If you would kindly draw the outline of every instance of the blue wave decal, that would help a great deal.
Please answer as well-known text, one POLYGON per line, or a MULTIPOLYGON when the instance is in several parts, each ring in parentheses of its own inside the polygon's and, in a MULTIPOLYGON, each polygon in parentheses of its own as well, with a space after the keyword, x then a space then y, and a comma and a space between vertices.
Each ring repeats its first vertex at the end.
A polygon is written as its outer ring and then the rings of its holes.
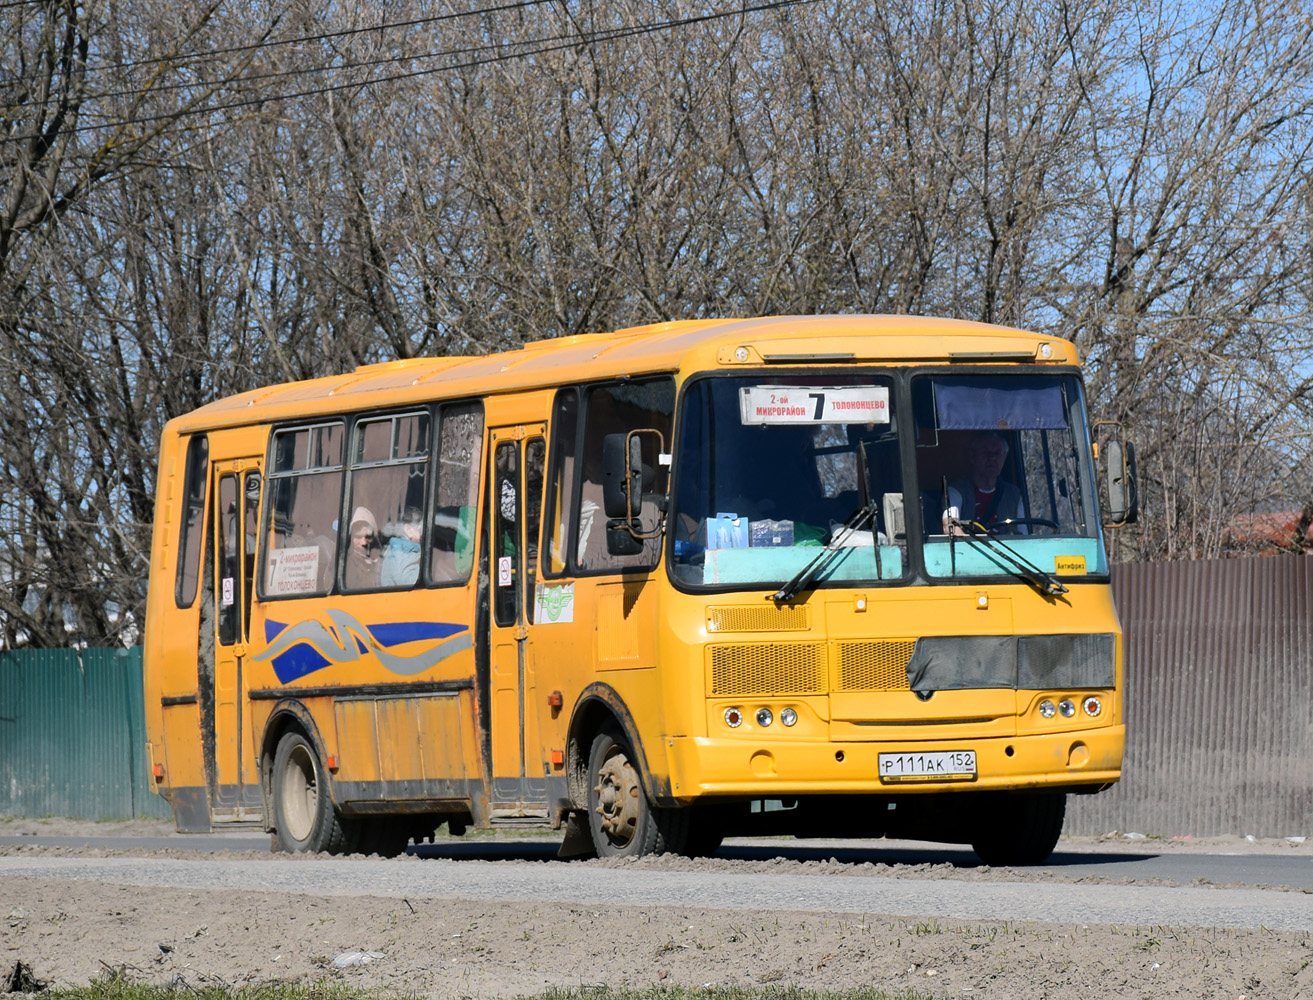
POLYGON ((372 652, 389 672, 408 677, 423 672, 452 655, 472 647, 468 626, 456 623, 428 622, 381 623, 368 627, 342 610, 330 609, 325 612, 330 624, 309 620, 288 624, 265 620, 267 650, 250 658, 257 661, 271 660, 279 681, 285 684, 336 663, 352 662, 372 652), (408 643, 436 639, 445 640, 422 651, 407 655, 392 653, 389 648, 408 643))
POLYGON ((463 631, 467 631, 467 626, 462 624, 435 622, 407 622, 379 624, 370 627, 371 634, 378 643, 386 647, 390 647, 409 642, 430 639, 444 639, 463 631))

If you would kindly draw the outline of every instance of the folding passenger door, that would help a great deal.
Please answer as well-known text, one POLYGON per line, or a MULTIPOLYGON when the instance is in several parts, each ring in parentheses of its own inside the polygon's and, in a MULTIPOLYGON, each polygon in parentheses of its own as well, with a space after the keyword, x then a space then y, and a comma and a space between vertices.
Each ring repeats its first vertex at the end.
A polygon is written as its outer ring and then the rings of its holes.
POLYGON ((489 527, 491 592, 490 639, 491 764, 492 768, 491 813, 493 820, 549 816, 545 762, 541 759, 534 680, 532 608, 536 584, 546 448, 544 423, 490 429, 491 461, 489 527))
POLYGON ((209 606, 202 618, 202 650, 212 641, 213 657, 209 664, 205 655, 200 656, 200 692, 202 736, 211 823, 254 821, 262 817, 255 748, 250 745, 243 673, 250 622, 258 517, 262 480, 257 458, 213 462, 214 505, 209 549, 213 560, 207 597, 209 606))

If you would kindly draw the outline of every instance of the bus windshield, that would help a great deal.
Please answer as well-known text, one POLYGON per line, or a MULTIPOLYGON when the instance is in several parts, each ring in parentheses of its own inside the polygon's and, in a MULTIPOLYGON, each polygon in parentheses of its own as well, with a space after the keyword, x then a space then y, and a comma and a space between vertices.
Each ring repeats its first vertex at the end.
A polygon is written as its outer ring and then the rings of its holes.
POLYGON ((979 578, 1013 573, 1019 560, 1043 574, 1072 577, 1107 573, 1079 382, 1072 376, 1016 375, 919 376, 912 380, 917 479, 923 514, 925 572, 931 578, 979 578))
POLYGON ((717 377, 691 382, 685 391, 676 460, 678 483, 673 511, 672 576, 682 585, 781 585, 814 560, 827 542, 845 549, 826 561, 813 583, 901 580, 907 572, 907 541, 902 518, 902 472, 893 381, 888 375, 828 375, 823 376, 717 377))
POLYGON ((803 573, 827 546, 841 550, 820 560, 809 586, 907 581, 915 571, 932 580, 1079 578, 1107 573, 1079 380, 1075 376, 1039 374, 924 374, 911 377, 912 418, 899 421, 895 375, 870 373, 711 377, 689 382, 684 394, 675 459, 677 483, 672 512, 671 576, 683 587, 752 586, 777 587, 803 573), (912 436, 915 466, 904 469, 899 433, 912 436), (913 506, 921 530, 908 532, 913 506))

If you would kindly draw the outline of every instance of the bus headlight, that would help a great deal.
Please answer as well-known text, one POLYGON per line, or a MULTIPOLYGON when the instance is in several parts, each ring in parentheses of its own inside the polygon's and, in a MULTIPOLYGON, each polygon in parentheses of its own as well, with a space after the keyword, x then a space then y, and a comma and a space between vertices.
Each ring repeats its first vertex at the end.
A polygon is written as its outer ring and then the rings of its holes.
POLYGON ((797 714, 795 710, 791 708, 784 708, 780 714, 780 721, 786 727, 791 727, 797 723, 797 714))
POLYGON ((756 712, 756 721, 759 726, 764 727, 770 726, 774 720, 773 714, 769 708, 762 707, 756 712))
POLYGON ((1076 713, 1076 707, 1074 702, 1068 698, 1064 698, 1059 702, 1058 709, 1062 716, 1066 718, 1071 718, 1076 713))
POLYGON ((1095 696, 1087 696, 1083 701, 1082 706, 1086 715, 1092 718, 1096 718, 1101 714, 1102 708, 1101 702, 1099 698, 1095 696))
POLYGON ((1039 712, 1043 718, 1052 718, 1056 713, 1056 706, 1051 700, 1045 699, 1039 704, 1039 712))
POLYGON ((743 720, 743 716, 741 710, 736 707, 726 708, 724 715, 724 722, 731 728, 738 728, 741 724, 743 720))

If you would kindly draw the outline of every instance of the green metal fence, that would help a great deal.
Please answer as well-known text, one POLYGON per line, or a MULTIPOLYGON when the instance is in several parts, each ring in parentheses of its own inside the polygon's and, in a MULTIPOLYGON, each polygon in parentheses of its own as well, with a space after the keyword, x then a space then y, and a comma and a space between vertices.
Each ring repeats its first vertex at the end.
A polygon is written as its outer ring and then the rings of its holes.
POLYGON ((167 804, 150 790, 146 757, 141 648, 126 649, 34 650, 0 652, 0 815, 22 817, 59 816, 91 819, 171 816, 167 804))
MULTIPOLYGON (((1080 834, 1135 830, 1151 835, 1247 833, 1267 837, 1313 834, 1313 790, 1308 761, 1313 758, 1313 699, 1309 695, 1309 664, 1313 659, 1313 559, 1285 557, 1115 566, 1112 583, 1125 630, 1127 743, 1123 782, 1098 796, 1071 798, 1066 832, 1080 834)), ((125 650, 38 650, 0 653, 0 816, 167 817, 166 803, 148 789, 140 648, 125 650)))

